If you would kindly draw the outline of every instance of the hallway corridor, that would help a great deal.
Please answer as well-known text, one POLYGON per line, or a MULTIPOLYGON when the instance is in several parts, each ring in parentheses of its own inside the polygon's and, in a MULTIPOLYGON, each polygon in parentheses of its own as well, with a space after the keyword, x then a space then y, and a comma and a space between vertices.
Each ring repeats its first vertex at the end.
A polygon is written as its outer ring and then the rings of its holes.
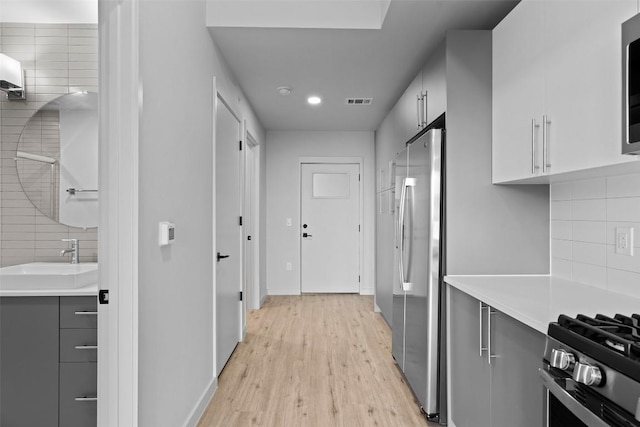
POLYGON ((254 425, 274 427, 322 426, 383 426, 387 427, 428 426, 392 359, 390 330, 381 316, 373 311, 373 297, 348 294, 324 294, 297 296, 269 296, 262 309, 251 311, 248 316, 248 327, 245 341, 240 343, 220 376, 217 390, 198 427, 225 426, 250 426, 254 425))

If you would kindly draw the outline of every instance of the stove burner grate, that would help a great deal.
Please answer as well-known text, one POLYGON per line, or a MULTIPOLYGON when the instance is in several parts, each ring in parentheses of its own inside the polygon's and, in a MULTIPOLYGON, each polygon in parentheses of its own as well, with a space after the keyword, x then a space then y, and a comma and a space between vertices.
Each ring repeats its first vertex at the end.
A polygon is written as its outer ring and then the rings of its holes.
POLYGON ((561 315, 558 320, 559 326, 579 335, 592 342, 603 346, 636 361, 640 361, 640 316, 636 314, 630 317, 617 314, 613 319, 603 315, 598 315, 594 318, 583 315, 579 315, 574 319, 564 315, 561 315))

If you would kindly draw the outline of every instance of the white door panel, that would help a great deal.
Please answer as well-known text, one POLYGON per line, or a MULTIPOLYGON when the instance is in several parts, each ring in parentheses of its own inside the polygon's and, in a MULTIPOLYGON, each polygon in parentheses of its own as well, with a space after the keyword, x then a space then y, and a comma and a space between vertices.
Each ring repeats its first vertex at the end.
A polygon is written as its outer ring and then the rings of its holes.
POLYGON ((216 116, 216 252, 227 257, 217 260, 216 279, 216 361, 217 375, 221 372, 240 339, 241 329, 241 309, 240 292, 242 288, 241 277, 241 228, 239 224, 241 202, 240 159, 239 143, 240 124, 227 107, 218 98, 216 116))
POLYGON ((332 292, 355 293, 359 292, 359 254, 360 250, 359 221, 359 164, 302 164, 301 185, 301 291, 305 293, 332 292))

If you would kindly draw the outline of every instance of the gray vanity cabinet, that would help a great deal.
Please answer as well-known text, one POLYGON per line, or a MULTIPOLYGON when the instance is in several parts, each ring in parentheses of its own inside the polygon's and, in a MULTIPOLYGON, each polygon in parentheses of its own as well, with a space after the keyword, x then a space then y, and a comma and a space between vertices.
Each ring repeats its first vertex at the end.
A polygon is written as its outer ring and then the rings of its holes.
POLYGON ((58 426, 59 320, 59 305, 57 297, 2 297, 0 304, 0 426, 49 427, 58 426))
POLYGON ((60 427, 83 427, 96 426, 97 420, 97 297, 60 297, 60 364, 59 395, 60 427))
POLYGON ((0 303, 0 426, 46 427, 88 427, 97 425, 97 297, 70 296, 66 297, 1 297, 0 303))

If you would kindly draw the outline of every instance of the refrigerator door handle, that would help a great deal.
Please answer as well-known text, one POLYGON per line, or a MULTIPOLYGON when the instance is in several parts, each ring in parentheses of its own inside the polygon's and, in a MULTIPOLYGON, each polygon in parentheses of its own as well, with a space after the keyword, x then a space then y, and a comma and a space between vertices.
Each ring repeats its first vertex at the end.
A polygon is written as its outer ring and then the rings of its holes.
POLYGON ((408 187, 415 187, 415 178, 404 178, 401 191, 399 211, 399 265, 401 286, 403 291, 411 291, 411 282, 406 281, 406 277, 404 264, 405 236, 405 216, 407 192, 408 187))
POLYGON ((406 178, 404 178, 402 184, 400 196, 399 210, 398 215, 398 246, 399 244, 398 253, 398 268, 399 272, 401 289, 404 290, 404 261, 403 257, 404 247, 404 211, 405 207, 406 187, 406 178))

